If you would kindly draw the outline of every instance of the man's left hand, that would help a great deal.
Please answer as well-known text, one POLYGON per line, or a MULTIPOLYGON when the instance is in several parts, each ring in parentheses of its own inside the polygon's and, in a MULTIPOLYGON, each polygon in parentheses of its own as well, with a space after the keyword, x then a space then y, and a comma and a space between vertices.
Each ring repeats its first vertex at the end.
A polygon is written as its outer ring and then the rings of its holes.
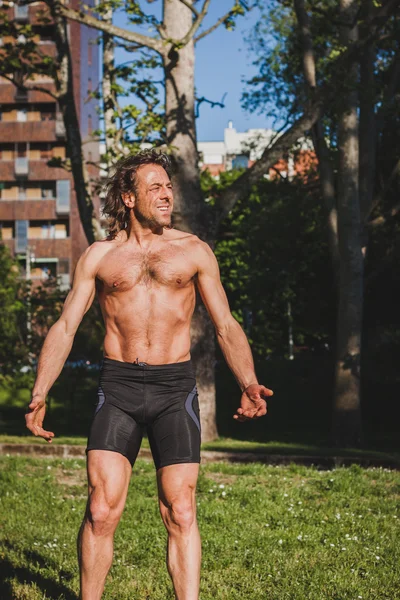
POLYGON ((262 385, 254 384, 250 384, 243 392, 241 398, 241 404, 233 418, 241 422, 257 418, 263 416, 267 413, 267 407, 266 400, 262 399, 273 395, 273 391, 262 385))

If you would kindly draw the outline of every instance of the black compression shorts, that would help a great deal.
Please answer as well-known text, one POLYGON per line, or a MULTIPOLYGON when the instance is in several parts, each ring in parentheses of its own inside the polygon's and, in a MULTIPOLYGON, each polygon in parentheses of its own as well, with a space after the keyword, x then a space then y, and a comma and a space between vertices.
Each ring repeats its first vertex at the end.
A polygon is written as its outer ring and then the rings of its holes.
POLYGON ((143 434, 146 429, 156 469, 172 464, 200 462, 200 425, 199 408, 195 377, 191 361, 162 365, 133 364, 105 358, 101 369, 98 393, 98 401, 88 440, 87 451, 97 449, 114 451, 126 456, 133 466, 139 451, 143 434))

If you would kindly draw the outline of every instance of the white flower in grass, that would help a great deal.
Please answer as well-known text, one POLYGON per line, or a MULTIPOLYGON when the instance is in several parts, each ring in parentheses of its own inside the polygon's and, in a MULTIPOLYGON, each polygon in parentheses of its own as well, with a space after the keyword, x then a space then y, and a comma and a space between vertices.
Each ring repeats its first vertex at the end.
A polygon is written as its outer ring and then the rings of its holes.
POLYGON ((297 538, 299 541, 303 541, 301 540, 303 539, 301 534, 297 536, 297 538))
POLYGON ((375 560, 380 560, 380 557, 378 556, 374 557, 377 559, 375 560))
POLYGON ((226 496, 226 492, 224 490, 221 495, 224 496, 226 496))
POLYGON ((286 493, 283 494, 284 497, 288 497, 288 494, 286 493))
POLYGON ((335 547, 335 544, 331 543, 330 544, 331 547, 335 547))
POLYGON ((279 545, 282 545, 283 541, 281 538, 278 542, 279 545))
POLYGON ((346 551, 346 548, 344 547, 341 548, 342 551, 346 551))
POLYGON ((213 489, 209 489, 209 493, 213 493, 214 490, 213 489))
POLYGON ((219 487, 220 489, 224 489, 225 487, 225 485, 224 484, 220 484, 219 487))
POLYGON ((338 513, 335 515, 337 520, 340 520, 341 518, 341 517, 340 513, 338 513))

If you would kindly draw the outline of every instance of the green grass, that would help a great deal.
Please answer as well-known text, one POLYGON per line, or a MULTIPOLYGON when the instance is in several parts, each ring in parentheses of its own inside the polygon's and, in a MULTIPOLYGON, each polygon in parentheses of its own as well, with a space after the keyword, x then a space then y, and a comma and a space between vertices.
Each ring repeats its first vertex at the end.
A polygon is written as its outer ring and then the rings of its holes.
MULTIPOLYGON (((202 449, 206 450, 222 452, 246 452, 258 454, 285 455, 310 456, 325 457, 336 456, 351 457, 363 459, 378 459, 391 461, 395 462, 400 461, 400 455, 396 453, 388 453, 371 450, 340 448, 332 448, 315 445, 295 443, 289 443, 274 441, 263 443, 259 442, 238 440, 222 437, 214 441, 202 444, 202 449)), ((37 438, 31 435, 20 436, 12 435, 0 435, 0 443, 23 444, 46 444, 41 438, 37 438)), ((76 437, 56 436, 52 443, 56 445, 79 445, 86 446, 86 438, 77 436, 76 437)), ((142 447, 149 448, 148 438, 143 437, 142 447)))
MULTIPOLYGON (((323 471, 298 466, 274 467, 257 464, 247 465, 212 464, 202 466, 197 495, 198 513, 203 549, 201 600, 371 600, 400 600, 399 546, 400 526, 400 473, 384 469, 362 469, 358 467, 323 471)), ((78 585, 75 552, 75 539, 84 511, 86 496, 84 460, 34 459, 1 456, 0 461, 0 576, 0 599, 5 600, 76 600, 78 585)), ((138 461, 134 470, 126 509, 116 535, 114 563, 106 585, 104 600, 172 600, 173 596, 165 565, 166 534, 158 513, 154 467, 150 462, 138 461)))

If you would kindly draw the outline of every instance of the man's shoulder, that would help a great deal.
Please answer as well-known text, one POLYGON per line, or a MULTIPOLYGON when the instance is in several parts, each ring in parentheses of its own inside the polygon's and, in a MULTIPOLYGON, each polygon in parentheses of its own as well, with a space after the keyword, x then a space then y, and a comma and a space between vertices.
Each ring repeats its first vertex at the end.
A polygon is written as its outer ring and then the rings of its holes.
POLYGON ((190 246, 192 250, 197 248, 201 251, 205 251, 207 248, 210 249, 209 245, 198 237, 197 235, 175 229, 171 229, 169 232, 169 239, 179 241, 183 244, 190 246))
POLYGON ((118 246, 119 242, 114 239, 105 238, 104 240, 99 240, 93 243, 84 251, 79 260, 80 266, 86 270, 91 271, 97 271, 99 265, 102 260, 110 251, 118 246))

